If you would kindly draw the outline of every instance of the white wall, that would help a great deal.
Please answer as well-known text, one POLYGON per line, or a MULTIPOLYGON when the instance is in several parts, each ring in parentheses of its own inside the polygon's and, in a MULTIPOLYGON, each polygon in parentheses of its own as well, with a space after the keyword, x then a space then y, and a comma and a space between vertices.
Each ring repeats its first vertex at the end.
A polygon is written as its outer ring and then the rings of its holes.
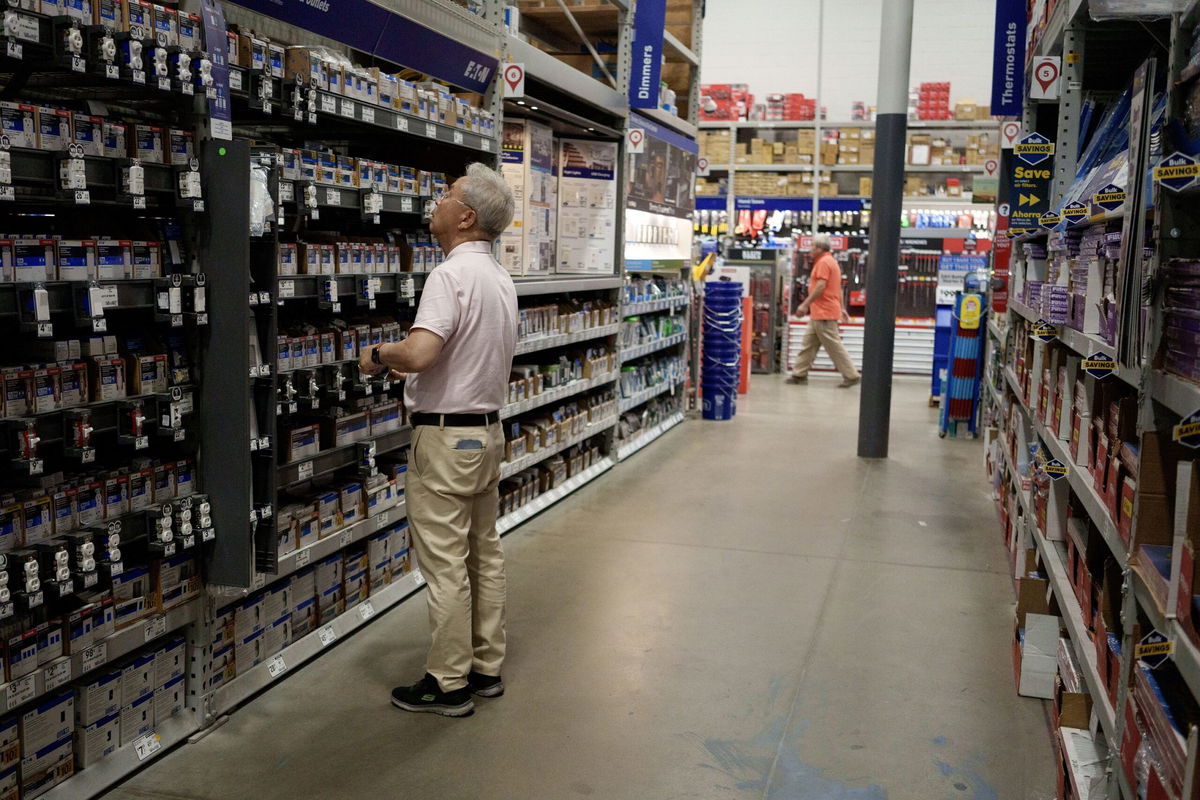
MULTIPOLYGON (((759 102, 765 94, 779 92, 801 92, 810 97, 816 96, 816 33, 818 0, 708 0, 703 35, 701 78, 703 83, 747 83, 759 102)), ((951 81, 951 102, 970 97, 986 107, 990 101, 994 4, 991 0, 915 0, 910 86, 927 81, 951 81)), ((881 0, 825 0, 823 102, 832 121, 849 119, 852 101, 875 105, 878 59, 881 0)))

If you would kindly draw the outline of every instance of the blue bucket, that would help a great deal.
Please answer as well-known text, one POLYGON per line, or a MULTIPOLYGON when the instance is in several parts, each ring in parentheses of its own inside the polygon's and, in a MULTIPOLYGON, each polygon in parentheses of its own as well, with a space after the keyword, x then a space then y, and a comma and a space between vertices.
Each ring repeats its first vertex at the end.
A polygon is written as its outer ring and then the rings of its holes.
POLYGON ((710 391, 706 388, 703 395, 702 410, 702 417, 707 420, 720 421, 728 421, 736 414, 736 391, 727 392, 710 391))

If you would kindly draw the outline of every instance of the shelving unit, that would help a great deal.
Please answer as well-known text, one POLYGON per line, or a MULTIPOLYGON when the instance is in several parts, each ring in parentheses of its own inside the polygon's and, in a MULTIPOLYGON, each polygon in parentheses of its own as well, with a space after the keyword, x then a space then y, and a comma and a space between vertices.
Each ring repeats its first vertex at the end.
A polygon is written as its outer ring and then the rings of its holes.
MULTIPOLYGON (((92 113, 91 100, 139 122, 194 135, 161 140, 161 157, 61 153, 5 144, 12 180, 0 183, 0 213, 37 214, 39 228, 70 238, 71 223, 139 245, 155 230, 157 268, 131 260, 122 278, 94 269, 86 280, 11 280, 0 284, 0 333, 23 341, 116 336, 124 358, 138 336, 172 341, 169 387, 87 399, 67 408, 35 407, 0 421, 5 468, 31 485, 39 473, 119 468, 147 455, 177 466, 181 499, 167 510, 197 529, 168 543, 148 542, 167 492, 134 513, 112 512, 90 528, 97 544, 120 525, 124 563, 100 559, 112 575, 150 567, 145 613, 122 629, 6 682, 0 671, 0 713, 21 715, 33 702, 180 636, 187 641, 186 709, 49 790, 45 798, 88 798, 110 788, 418 591, 425 581, 415 569, 372 587, 369 600, 323 609, 316 628, 274 652, 239 641, 233 663, 213 646, 226 638, 224 613, 298 583, 323 562, 351 560, 386 537, 407 549, 403 461, 413 433, 400 406, 403 384, 357 373, 357 347, 402 333, 391 321, 411 321, 436 257, 423 229, 439 190, 437 174, 457 175, 469 162, 500 163, 504 117, 539 120, 559 137, 607 142, 616 194, 616 248, 625 235, 629 58, 610 86, 503 31, 501 0, 488 0, 480 17, 443 0, 404 0, 367 9, 350 29, 272 2, 242 0, 211 9, 207 21, 223 45, 228 22, 254 34, 238 43, 266 55, 260 68, 222 62, 226 54, 195 50, 214 64, 213 85, 140 74, 118 63, 99 64, 104 49, 88 39, 83 54, 68 55, 59 20, 13 7, 20 38, 0 37, 11 97, 92 113), (408 68, 460 91, 479 116, 432 118, 372 101, 366 89, 297 81, 271 65, 266 39, 288 47, 320 44, 386 73, 408 68), (350 244, 394 249, 401 261, 339 260, 316 267, 299 259, 302 247, 345 248, 350 244), (527 66, 526 99, 504 102, 495 74, 502 54, 527 66), (195 554, 198 565, 182 587, 158 586, 158 562, 195 554), (361 159, 327 176, 290 147, 361 159), (340 493, 332 531, 324 514, 311 523, 299 519, 331 490, 340 493), (94 448, 66 451, 79 412, 89 414, 94 448), (15 459, 18 426, 41 438, 38 458, 15 459), (350 417, 376 412, 363 428, 337 428, 350 417), (144 408, 144 431, 127 431, 135 408, 144 408), (365 494, 360 506, 340 496, 356 483, 365 494), (251 223, 251 184, 262 203, 251 223), (184 593, 163 602, 161 591, 184 593)), ((624 254, 617 249, 608 265, 556 263, 549 270, 511 264, 521 307, 555 304, 592 327, 520 340, 521 363, 545 366, 612 356, 605 369, 503 407, 506 432, 572 404, 598 417, 583 430, 502 466, 505 480, 523 470, 569 462, 565 476, 497 523, 504 534, 617 465, 618 428, 678 388, 682 382, 659 383, 620 399, 622 316, 687 314, 691 295, 649 299, 621 308, 626 279, 624 254)), ((695 0, 683 22, 676 3, 664 37, 668 81, 678 88, 684 117, 652 108, 642 118, 694 148, 702 2, 695 0)), ((628 52, 630 3, 617 0, 598 12, 580 11, 588 31, 610 30, 628 52)), ((625 354, 630 360, 658 358, 671 347, 684 354, 685 333, 625 354)), ((531 13, 530 23, 561 35, 568 15, 531 13)), ((110 593, 114 579, 91 571, 87 587, 110 593)), ((69 611, 46 588, 48 619, 69 611)), ((668 271, 690 268, 690 242, 668 271)), ((142 40, 148 65, 157 41, 142 40)))
MULTIPOLYGON (((1197 20, 1187 15, 1151 22, 1117 18, 1094 22, 1082 0, 1060 0, 1046 18, 1036 20, 1031 55, 1064 55, 1061 98, 1026 103, 1023 132, 1037 131, 1055 143, 1048 206, 1059 213, 1069 200, 1086 195, 1100 165, 1082 160, 1093 142, 1079 139, 1078 109, 1086 103, 1109 103, 1125 91, 1131 111, 1108 130, 1124 135, 1130 201, 1114 211, 1091 206, 1085 220, 1014 238, 1005 320, 988 326, 987 411, 1000 486, 1020 510, 1006 515, 1021 578, 1026 573, 1022 541, 1035 547, 1036 575, 1046 578, 1079 664, 1098 724, 1091 733, 1063 728, 1059 737, 1073 769, 1084 768, 1078 754, 1091 749, 1107 777, 1090 796, 1126 800, 1147 796, 1147 780, 1167 782, 1168 772, 1183 779, 1159 797, 1193 797, 1200 780, 1196 762, 1197 729, 1187 710, 1200 695, 1200 635, 1189 615, 1197 588, 1183 558, 1200 536, 1186 510, 1193 502, 1186 479, 1195 453, 1171 441, 1176 424, 1200 408, 1200 385, 1164 370, 1170 259, 1196 259, 1195 241, 1176 234, 1196 220, 1195 195, 1170 191, 1152 178, 1150 109, 1165 92, 1166 118, 1154 130, 1164 155, 1190 146, 1176 138, 1191 113, 1184 99, 1195 76, 1183 73, 1197 20), (1173 717, 1178 724, 1168 752, 1139 733, 1173 717), (1033 325, 1065 298, 1067 320, 1033 338, 1033 325), (1137 648, 1153 632, 1173 648, 1162 664, 1137 648), (1108 278, 1108 295, 1099 316, 1097 299, 1081 300, 1085 287, 1108 278), (1029 475, 1019 474, 1008 448, 1033 451, 1029 475), (1143 669, 1158 675, 1158 688, 1145 694, 1143 669), (1134 756, 1149 763, 1149 773, 1134 768, 1134 756), (1101 635, 1117 637, 1118 652, 1101 635), (1032 480, 1032 494, 1019 488, 1032 480)), ((1006 152, 1001 174, 1011 173, 1015 156, 1006 152)))

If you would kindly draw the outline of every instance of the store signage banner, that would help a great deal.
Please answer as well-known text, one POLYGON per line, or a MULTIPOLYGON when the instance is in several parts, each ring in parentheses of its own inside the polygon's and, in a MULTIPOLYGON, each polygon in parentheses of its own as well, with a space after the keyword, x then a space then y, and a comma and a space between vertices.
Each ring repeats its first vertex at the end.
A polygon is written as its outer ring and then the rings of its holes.
POLYGON ((658 108, 663 42, 666 12, 666 0, 638 0, 633 25, 633 69, 629 89, 629 104, 631 108, 658 108))
POLYGON ((996 0, 994 55, 991 107, 991 114, 995 116, 1018 116, 1022 114, 1026 31, 1026 3, 1022 0, 996 0))
POLYGON ((451 38, 366 0, 314 0, 283 4, 275 0, 238 0, 237 5, 296 26, 389 61, 424 72, 461 88, 480 93, 486 92, 497 70, 500 59, 466 46, 451 38))
POLYGON ((225 19, 223 9, 215 0, 201 0, 202 19, 205 30, 205 41, 212 67, 213 89, 206 103, 213 139, 232 140, 232 132, 228 57, 225 19))
POLYGON ((1053 172, 1050 161, 1054 152, 1054 143, 1037 132, 1033 132, 1020 139, 1015 145, 1010 185, 1010 230, 1023 231, 1037 229, 1041 224, 1041 218, 1050 211, 1051 180, 1053 172))

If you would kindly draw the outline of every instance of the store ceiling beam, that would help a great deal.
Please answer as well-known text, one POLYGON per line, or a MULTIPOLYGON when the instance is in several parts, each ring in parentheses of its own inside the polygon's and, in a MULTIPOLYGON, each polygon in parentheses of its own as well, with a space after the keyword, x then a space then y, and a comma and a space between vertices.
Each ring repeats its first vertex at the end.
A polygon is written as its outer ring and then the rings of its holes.
POLYGON ((696 67, 700 65, 699 57, 689 48, 684 45, 672 34, 668 31, 664 30, 664 42, 684 58, 684 60, 696 67))

